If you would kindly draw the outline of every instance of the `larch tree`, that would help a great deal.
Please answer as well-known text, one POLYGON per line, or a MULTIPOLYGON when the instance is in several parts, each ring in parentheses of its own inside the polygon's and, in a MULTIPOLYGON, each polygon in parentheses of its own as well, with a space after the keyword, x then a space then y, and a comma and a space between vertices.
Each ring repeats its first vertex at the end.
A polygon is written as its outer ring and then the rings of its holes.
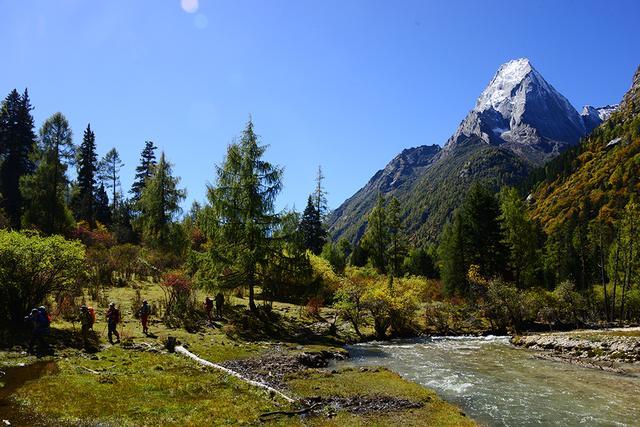
POLYGON ((116 149, 114 148, 107 152, 100 162, 98 168, 99 177, 106 188, 110 189, 111 193, 112 218, 115 219, 118 207, 118 199, 120 192, 119 190, 120 186, 120 171, 124 165, 116 149))
POLYGON ((323 223, 327 214, 328 210, 327 197, 327 193, 323 183, 325 178, 320 164, 318 167, 315 182, 316 180, 316 186, 312 196, 314 204, 319 216, 321 223, 323 223))
POLYGON ((211 268, 217 282, 226 287, 246 285, 249 291, 249 306, 252 311, 256 310, 254 287, 262 283, 265 278, 263 274, 267 269, 269 259, 273 251, 278 250, 278 246, 274 241, 272 234, 279 221, 279 217, 274 211, 274 202, 282 187, 282 169, 262 159, 267 147, 260 145, 251 118, 239 140, 229 146, 223 163, 216 167, 216 183, 208 188, 208 201, 206 227, 207 236, 212 244, 209 257, 211 268))
POLYGON ((61 113, 57 112, 45 121, 40 130, 40 154, 37 168, 34 174, 21 177, 21 191, 28 202, 22 220, 24 226, 34 226, 48 234, 64 233, 72 224, 73 218, 66 204, 66 198, 68 190, 68 179, 66 175, 68 165, 72 163, 75 157, 75 149, 72 138, 72 132, 66 117, 61 113))

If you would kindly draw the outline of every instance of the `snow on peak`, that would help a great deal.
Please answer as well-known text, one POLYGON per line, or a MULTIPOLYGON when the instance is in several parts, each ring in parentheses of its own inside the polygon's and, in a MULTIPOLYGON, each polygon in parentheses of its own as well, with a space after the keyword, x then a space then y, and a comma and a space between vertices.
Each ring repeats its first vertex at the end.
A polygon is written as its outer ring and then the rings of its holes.
POLYGON ((601 107, 594 107, 590 105, 585 106, 580 114, 585 121, 591 121, 596 126, 600 123, 605 121, 619 108, 619 104, 614 104, 601 107))
MULTIPOLYGON (((527 58, 522 58, 513 60, 501 65, 489 84, 482 93, 478 99, 475 109, 477 111, 484 111, 491 108, 506 113, 505 108, 510 106, 505 105, 513 96, 513 89, 521 83, 529 74, 533 72, 537 73, 527 58)), ((508 108, 509 112, 512 109, 508 108)))

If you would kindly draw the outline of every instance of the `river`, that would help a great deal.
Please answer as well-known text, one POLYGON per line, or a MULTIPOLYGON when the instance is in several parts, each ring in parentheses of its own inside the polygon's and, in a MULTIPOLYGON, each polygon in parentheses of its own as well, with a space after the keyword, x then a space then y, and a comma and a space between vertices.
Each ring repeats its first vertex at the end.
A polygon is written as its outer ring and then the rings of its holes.
POLYGON ((507 337, 438 337, 432 338, 363 343, 347 347, 352 357, 348 364, 384 366, 413 381, 433 389, 443 398, 458 405, 471 417, 486 426, 522 426, 537 425, 640 426, 640 378, 620 375, 564 363, 535 358, 533 351, 512 347, 507 337))

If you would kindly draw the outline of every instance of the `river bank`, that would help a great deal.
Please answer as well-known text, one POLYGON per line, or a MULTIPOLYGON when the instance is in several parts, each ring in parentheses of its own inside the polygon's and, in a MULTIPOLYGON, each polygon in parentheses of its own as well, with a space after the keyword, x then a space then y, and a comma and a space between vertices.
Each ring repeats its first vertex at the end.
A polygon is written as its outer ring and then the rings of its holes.
POLYGON ((637 426, 637 409, 640 405, 640 378, 601 370, 595 370, 576 365, 538 357, 546 353, 512 345, 508 336, 457 336, 453 337, 428 337, 364 343, 348 346, 352 358, 339 364, 356 368, 382 365, 409 380, 435 390, 440 397, 461 407, 468 416, 485 426, 516 425, 520 426, 547 425, 569 426, 578 425, 608 425, 637 426))
POLYGON ((623 374, 640 376, 640 327, 632 328, 616 328, 596 330, 582 330, 513 336, 510 341, 514 346, 541 351, 540 357, 623 374))

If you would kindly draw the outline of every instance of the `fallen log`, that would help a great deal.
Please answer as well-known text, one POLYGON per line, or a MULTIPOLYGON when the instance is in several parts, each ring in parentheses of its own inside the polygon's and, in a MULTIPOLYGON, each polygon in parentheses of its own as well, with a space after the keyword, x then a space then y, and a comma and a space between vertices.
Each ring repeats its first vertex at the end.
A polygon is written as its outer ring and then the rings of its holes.
POLYGON ((176 346, 174 351, 190 358, 198 363, 198 364, 219 370, 231 376, 233 376, 251 385, 269 391, 269 392, 279 396, 289 403, 295 403, 295 399, 291 398, 280 391, 266 384, 252 380, 232 370, 201 358, 187 350, 182 346, 176 346))

